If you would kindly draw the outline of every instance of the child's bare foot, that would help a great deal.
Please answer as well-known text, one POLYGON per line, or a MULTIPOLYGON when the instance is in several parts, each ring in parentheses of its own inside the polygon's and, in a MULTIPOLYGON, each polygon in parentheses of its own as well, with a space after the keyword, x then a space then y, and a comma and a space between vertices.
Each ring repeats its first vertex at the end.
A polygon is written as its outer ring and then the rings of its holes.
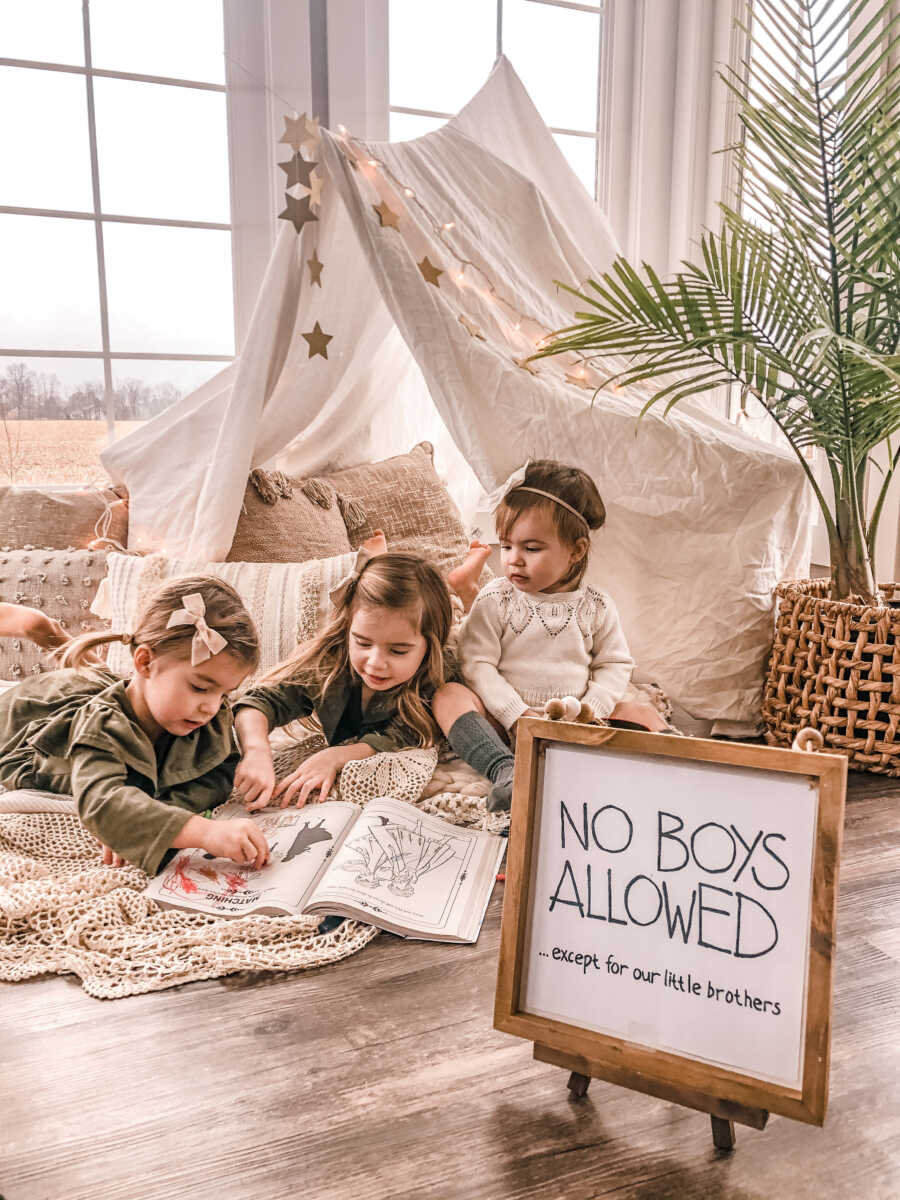
POLYGON ((376 556, 387 552, 387 546, 385 534, 379 529, 361 543, 361 548, 367 550, 371 555, 376 556))
POLYGON ((491 547, 476 540, 470 543, 469 550, 462 564, 447 574, 447 585, 461 598, 466 613, 470 608, 479 590, 479 579, 486 562, 491 552, 491 547))

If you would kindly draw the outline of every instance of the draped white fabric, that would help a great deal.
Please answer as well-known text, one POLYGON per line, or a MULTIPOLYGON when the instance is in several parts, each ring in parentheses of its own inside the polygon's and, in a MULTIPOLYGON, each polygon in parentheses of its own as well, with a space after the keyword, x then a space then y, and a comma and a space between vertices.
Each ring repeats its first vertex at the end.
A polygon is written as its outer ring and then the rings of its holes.
POLYGON ((575 178, 509 64, 501 59, 483 89, 449 125, 410 143, 352 145, 354 167, 341 140, 324 130, 316 153, 326 179, 318 221, 305 225, 300 237, 286 221, 277 241, 241 358, 184 402, 105 451, 104 465, 131 492, 131 545, 195 558, 223 559, 231 543, 249 468, 269 464, 300 476, 404 451, 423 436, 436 443, 439 464, 462 507, 472 512, 478 483, 489 490, 529 456, 551 456, 583 466, 597 480, 610 516, 594 547, 591 576, 615 596, 636 661, 693 715, 747 725, 757 719, 762 669, 771 634, 771 590, 779 579, 806 571, 810 504, 802 473, 791 457, 697 411, 638 419, 644 396, 604 390, 596 397, 565 379, 575 360, 544 359, 532 374, 512 361, 533 352, 536 336, 568 324, 577 303, 553 281, 576 286, 608 267, 618 250, 608 222, 575 178), (325 360, 302 338, 315 324, 332 337, 325 360), (399 228, 383 227, 372 207, 383 200, 399 217, 399 228), (307 263, 315 250, 324 266, 321 287, 310 285, 307 263), (443 272, 434 286, 418 267, 425 257, 443 272))

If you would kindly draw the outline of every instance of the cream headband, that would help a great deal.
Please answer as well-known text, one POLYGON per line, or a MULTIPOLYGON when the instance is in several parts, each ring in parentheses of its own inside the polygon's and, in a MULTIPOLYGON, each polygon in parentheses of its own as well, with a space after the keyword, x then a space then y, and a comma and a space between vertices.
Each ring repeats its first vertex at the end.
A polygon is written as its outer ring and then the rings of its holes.
POLYGON ((173 611, 169 618, 166 629, 182 625, 193 625, 196 631, 191 641, 191 665, 196 666, 223 650, 228 644, 226 639, 219 633, 207 625, 205 618, 205 603, 200 592, 182 596, 183 608, 173 611))
POLYGON ((526 477, 528 464, 512 473, 504 483, 487 497, 486 506, 492 513, 502 501, 513 491, 527 491, 547 499, 564 508, 578 518, 585 526, 589 535, 591 530, 587 520, 582 513, 560 497, 541 489, 526 485, 522 482, 526 477))

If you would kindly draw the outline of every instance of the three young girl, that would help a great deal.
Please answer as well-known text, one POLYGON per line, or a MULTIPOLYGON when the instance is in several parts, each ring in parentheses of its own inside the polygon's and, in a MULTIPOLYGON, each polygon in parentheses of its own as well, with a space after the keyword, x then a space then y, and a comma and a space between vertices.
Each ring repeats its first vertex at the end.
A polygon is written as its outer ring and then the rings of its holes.
MULTIPOLYGON (((412 554, 360 552, 352 575, 332 594, 336 616, 321 633, 234 702, 234 717, 228 697, 255 667, 259 655, 256 632, 235 591, 218 580, 202 577, 171 581, 158 591, 141 614, 133 634, 87 634, 67 645, 61 669, 13 687, 0 697, 0 784, 75 794, 81 820, 103 845, 104 861, 116 865, 127 859, 154 874, 170 849, 192 846, 259 867, 266 861, 269 847, 251 819, 212 821, 200 814, 227 799, 233 783, 250 809, 327 796, 343 764, 381 751, 434 744, 443 730, 457 754, 492 781, 489 809, 509 808, 514 758, 508 740, 520 716, 539 712, 550 697, 573 695, 587 703, 598 718, 619 717, 661 728, 654 710, 619 704, 633 667, 611 598, 583 583, 592 533, 606 518, 598 491, 585 472, 542 459, 512 477, 495 512, 505 575, 478 591, 460 634, 460 670, 447 648, 453 614, 447 585, 431 565, 412 554), (268 737, 272 727, 316 718, 329 745, 276 784, 268 737), (132 647, 134 663, 132 678, 122 680, 90 661, 96 647, 119 639, 132 647)), ((477 547, 468 565, 452 579, 460 595, 471 593, 485 553, 477 547)))

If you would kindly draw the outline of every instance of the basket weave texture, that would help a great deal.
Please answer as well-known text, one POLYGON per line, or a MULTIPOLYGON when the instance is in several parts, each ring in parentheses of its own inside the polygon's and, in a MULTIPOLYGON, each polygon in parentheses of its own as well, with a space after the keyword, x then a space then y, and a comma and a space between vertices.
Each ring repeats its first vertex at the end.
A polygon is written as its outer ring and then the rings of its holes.
MULTIPOLYGON (((764 688, 763 709, 768 744, 789 746, 800 728, 810 726, 822 732, 827 748, 847 754, 850 768, 900 777, 900 610, 883 605, 830 600, 828 579, 787 581, 775 588, 777 605, 773 647, 764 688)), ((881 584, 880 589, 887 602, 900 592, 899 584, 881 584)))

